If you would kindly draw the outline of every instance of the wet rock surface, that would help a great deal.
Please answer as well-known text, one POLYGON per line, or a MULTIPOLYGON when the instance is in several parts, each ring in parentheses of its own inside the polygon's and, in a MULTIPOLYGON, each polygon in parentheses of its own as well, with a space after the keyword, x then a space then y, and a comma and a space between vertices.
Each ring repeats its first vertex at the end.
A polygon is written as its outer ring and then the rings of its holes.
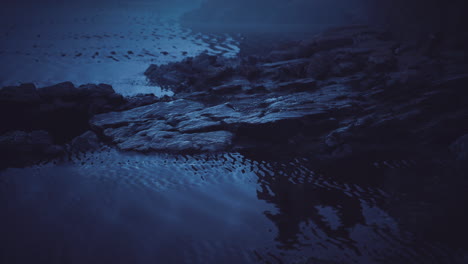
MULTIPOLYGON (((70 81, 49 87, 37 88, 32 84, 25 84, 15 87, 5 87, 0 90, 0 121, 2 125, 0 129, 0 134, 2 138, 2 147, 0 153, 5 163, 1 166, 21 166, 40 159, 59 156, 65 152, 56 150, 59 145, 62 150, 66 144, 89 129, 89 119, 95 114, 113 111, 119 111, 153 103, 160 100, 153 95, 140 95, 126 98, 114 92, 111 86, 104 84, 95 85, 91 84, 75 87, 70 81), (37 135, 43 135, 45 136, 37 139, 37 135)), ((82 147, 86 149, 90 146, 87 142, 82 147)), ((78 137, 74 142, 80 142, 78 137)))
POLYGON ((86 132, 79 136, 73 139, 68 146, 71 151, 71 152, 78 153, 83 153, 100 149, 101 145, 101 143, 98 137, 94 132, 90 131, 86 131, 86 132))
POLYGON ((373 153, 444 152, 449 151, 449 145, 468 131, 468 111, 464 105, 468 97, 465 87, 468 83, 465 60, 460 55, 465 51, 441 50, 437 55, 426 56, 423 48, 394 40, 388 34, 366 26, 351 26, 329 30, 309 39, 263 49, 269 51, 262 55, 243 53, 234 59, 206 54, 161 66, 151 65, 145 73, 151 82, 176 93, 173 97, 158 98, 151 95, 124 97, 115 93, 111 86, 103 84, 75 87, 71 82, 38 89, 31 84, 3 88, 0 92, 2 107, 3 133, 14 130, 45 130, 52 136, 54 143, 63 144, 90 129, 94 130, 103 141, 115 143, 121 149, 147 152, 158 151, 175 153, 236 150, 268 152, 275 151, 302 153, 312 152, 321 159, 339 159, 373 153), (19 114, 8 115, 9 110, 19 114))
MULTIPOLYGON (((1 155, 9 157, 1 167, 22 166, 41 159, 62 156, 68 152, 92 155, 94 159, 74 158, 85 172, 105 175, 111 167, 119 179, 135 180, 135 175, 144 174, 145 185, 180 179, 169 172, 167 177, 154 177, 154 171, 172 170, 165 161, 154 167, 154 156, 137 154, 128 152, 161 152, 174 154, 174 166, 189 166, 194 174, 182 179, 204 182, 211 175, 227 175, 234 170, 242 174, 259 165, 257 198, 274 205, 278 212, 265 211, 265 216, 277 226, 278 232, 276 239, 287 250, 301 246, 298 238, 303 224, 312 221, 323 232, 326 243, 338 243, 340 255, 344 247, 361 256, 360 248, 365 253, 368 246, 356 245, 353 232, 363 226, 376 231, 371 221, 379 214, 386 223, 390 216, 416 236, 395 243, 419 247, 425 239, 454 243, 454 247, 466 249, 466 212, 458 206, 466 203, 467 178, 466 173, 468 119, 466 55, 463 50, 442 49, 428 56, 424 48, 411 43, 401 43, 375 29, 360 26, 335 29, 310 39, 268 49, 263 55, 244 53, 240 57, 228 59, 205 54, 176 63, 150 67, 145 74, 153 83, 175 91, 175 97, 158 98, 149 94, 123 98, 106 85, 90 85, 75 87, 69 82, 37 90, 32 84, 0 89, 2 128, 0 139, 1 155), (223 167, 232 152, 240 152, 242 163, 250 159, 254 165, 223 167), (120 158, 109 157, 98 151, 105 144, 117 147, 120 158), (220 162, 211 163, 188 154, 207 153, 201 155, 221 155, 220 162), (329 209, 340 219, 334 228, 330 219, 323 219, 329 209), (377 202, 385 211, 385 217, 380 209, 373 213, 377 202), (202 174, 208 167, 216 169, 202 174)), ((439 263, 464 263, 454 256, 457 261, 445 260, 439 263)), ((392 236, 396 233, 385 226, 382 230, 392 236)), ((376 241, 385 241, 377 231, 376 241)), ((236 205, 241 196, 235 195, 236 205)), ((312 263, 322 260, 308 259, 312 263)))
MULTIPOLYGON (((333 177, 342 177, 345 170, 350 172, 345 179, 366 184, 370 182, 380 185, 396 199, 388 204, 390 213, 399 219, 399 223, 425 238, 447 241, 456 245, 464 245, 462 231, 458 237, 456 228, 443 231, 433 226, 459 226, 468 216, 455 207, 456 201, 467 201, 463 191, 468 185, 464 172, 466 156, 466 134, 468 130, 467 79, 465 51, 441 47, 437 53, 427 53, 427 48, 394 40, 384 32, 361 26, 330 30, 309 40, 276 48, 264 55, 247 54, 228 60, 204 54, 178 63, 150 67, 146 74, 155 83, 177 92, 170 104, 178 105, 168 115, 166 102, 133 109, 130 113, 109 113, 95 116, 91 123, 122 149, 165 151, 180 153, 207 151, 199 147, 212 132, 230 133, 222 145, 218 140, 209 151, 238 151, 250 157, 264 156, 269 158, 303 155, 312 156, 316 167, 333 177), (190 135, 195 135, 190 148, 180 148, 179 142, 184 142, 190 135), (392 170, 380 176, 374 168, 368 168, 371 162, 378 168, 384 167, 392 170), (166 134, 173 147, 167 143, 163 146, 158 142, 166 134), (410 160, 417 160, 415 165, 411 165, 410 160)), ((273 215, 272 220, 281 222, 273 215)))
MULTIPOLYGON (((267 55, 259 56, 245 54, 237 58, 228 59, 205 54, 176 63, 159 66, 152 65, 146 72, 147 77, 156 84, 176 91, 172 102, 160 102, 126 112, 97 115, 90 123, 125 149, 131 149, 127 143, 137 141, 151 143, 165 137, 169 141, 178 142, 180 135, 197 134, 194 139, 208 138, 202 135, 216 131, 229 131, 231 136, 225 138, 225 144, 217 144, 213 150, 278 148, 297 151, 313 151, 325 158, 337 158, 371 152, 405 152, 416 149, 448 150, 448 146, 468 130, 466 123, 468 112, 463 103, 468 97, 464 88, 468 83, 464 60, 443 51, 435 58, 422 55, 423 51, 417 47, 401 49, 410 45, 393 40, 388 34, 365 26, 353 26, 334 29, 290 46, 280 46, 267 55)), ((187 149, 160 147, 156 144, 140 150, 182 151, 187 149)), ((194 140, 193 145, 201 145, 194 140)))

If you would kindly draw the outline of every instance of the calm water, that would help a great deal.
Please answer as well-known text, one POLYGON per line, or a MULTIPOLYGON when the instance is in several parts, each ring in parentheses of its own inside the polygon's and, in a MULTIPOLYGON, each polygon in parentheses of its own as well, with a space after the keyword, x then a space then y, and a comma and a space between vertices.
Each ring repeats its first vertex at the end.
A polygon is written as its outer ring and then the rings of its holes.
POLYGON ((139 93, 153 93, 157 95, 171 94, 149 85, 143 73, 150 64, 164 64, 169 62, 178 61, 190 56, 195 56, 205 51, 211 54, 222 54, 226 56, 235 56, 239 51, 237 41, 227 35, 203 35, 181 27, 176 21, 177 17, 191 6, 186 3, 182 5, 169 1, 93 1, 70 3, 41 4, 31 0, 23 0, 30 3, 16 6, 4 5, 0 8, 0 80, 0 87, 30 82, 35 83, 39 88, 61 82, 70 81, 77 85, 92 83, 105 83, 113 85, 117 92, 126 95, 133 95, 139 93))
POLYGON ((456 263, 461 257, 458 252, 433 242, 422 241, 400 227, 384 208, 389 198, 384 191, 368 186, 343 182, 315 173, 306 158, 275 162, 248 159, 239 154, 180 157, 160 155, 123 154, 112 149, 85 155, 57 164, 49 163, 25 169, 9 169, 0 173, 0 210, 2 214, 0 222, 0 263, 456 263))

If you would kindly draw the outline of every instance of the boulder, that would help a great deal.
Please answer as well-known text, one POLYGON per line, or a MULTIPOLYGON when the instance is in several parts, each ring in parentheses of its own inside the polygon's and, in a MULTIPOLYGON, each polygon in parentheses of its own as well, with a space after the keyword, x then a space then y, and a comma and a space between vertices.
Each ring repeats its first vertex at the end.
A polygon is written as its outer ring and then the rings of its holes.
POLYGON ((138 95, 131 96, 124 98, 124 103, 117 109, 120 110, 127 110, 155 103, 159 101, 163 101, 168 99, 170 97, 166 96, 162 98, 157 98, 154 94, 136 94, 138 95))
POLYGON ((41 99, 37 90, 34 84, 22 84, 16 87, 15 86, 5 87, 0 90, 0 102, 5 103, 11 103, 32 104, 39 103, 41 99))
POLYGON ((40 96, 42 100, 52 100, 56 98, 67 99, 74 100, 72 99, 76 98, 80 96, 80 91, 70 82, 64 82, 55 85, 42 88, 38 89, 39 96, 40 96))
POLYGON ((65 143, 89 129, 88 120, 92 115, 121 109, 125 105, 126 109, 143 104, 142 102, 136 103, 134 102, 130 103, 126 100, 120 94, 116 94, 111 85, 101 84, 96 85, 92 84, 83 85, 77 88, 71 82, 65 82, 55 85, 38 89, 32 84, 25 84, 15 87, 6 87, 0 90, 0 121, 2 125, 0 133, 15 130, 23 130, 27 131, 40 130, 48 131, 53 138, 55 143, 61 144, 65 143))
POLYGON ((108 97, 114 94, 116 93, 111 85, 103 84, 97 84, 99 85, 93 84, 86 84, 78 87, 78 88, 82 95, 92 97, 108 97))
POLYGON ((72 152, 83 152, 92 151, 96 150, 100 148, 100 141, 98 137, 94 132, 90 131, 86 131, 86 132, 79 136, 73 139, 70 144, 70 148, 72 152))

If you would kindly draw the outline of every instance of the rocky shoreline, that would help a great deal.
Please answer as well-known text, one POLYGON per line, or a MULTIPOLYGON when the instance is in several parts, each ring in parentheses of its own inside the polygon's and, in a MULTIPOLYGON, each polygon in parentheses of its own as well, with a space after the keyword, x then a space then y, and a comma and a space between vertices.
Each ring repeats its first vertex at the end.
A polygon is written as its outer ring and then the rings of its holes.
POLYGON ((68 153, 86 151, 95 149, 99 146, 101 139, 91 129, 89 122, 90 118, 96 114, 111 111, 122 111, 153 103, 165 99, 159 99, 153 95, 141 95, 130 97, 125 97, 116 93, 111 86, 104 84, 96 85, 92 84, 75 87, 70 81, 52 86, 37 89, 33 84, 25 84, 15 87, 5 87, 0 90, 0 118, 2 125, 0 132, 0 142, 2 159, 0 167, 20 167, 30 165, 36 162, 61 157, 68 153))
POLYGON ((425 153, 429 150, 437 153, 449 151, 451 145, 468 132, 468 112, 464 104, 468 94, 464 88, 468 82, 465 61, 458 53, 453 54, 447 53, 435 43, 428 43, 418 48, 392 39, 390 35, 364 26, 356 26, 331 30, 308 40, 294 43, 274 49, 266 55, 260 56, 244 54, 238 58, 228 59, 204 54, 181 62, 159 66, 151 65, 145 73, 152 82, 177 93, 169 102, 162 102, 124 112, 97 115, 90 121, 93 127, 107 136, 122 150, 179 152, 269 150, 299 153, 310 152, 317 156, 333 159, 371 153, 412 152, 425 153))
POLYGON ((459 205, 466 201, 468 146, 468 76, 465 49, 446 48, 435 40, 420 45, 396 41, 387 33, 363 25, 330 30, 307 40, 260 46, 261 41, 246 43, 237 58, 227 58, 205 54, 161 66, 151 65, 145 73, 152 84, 174 91, 175 96, 160 98, 150 95, 124 97, 116 93, 111 86, 103 84, 75 87, 71 82, 37 89, 32 83, 0 89, 0 156, 0 169, 29 166, 43 161, 64 160, 77 153, 98 151, 104 146, 111 146, 123 151, 180 154, 238 152, 252 160, 283 159, 287 162, 304 156, 317 173, 323 173, 335 180, 377 186, 392 197, 387 209, 400 223, 423 236, 465 246, 463 231, 467 217, 459 205), (432 228, 436 225, 450 228, 432 228))
POLYGON ((30 84, 0 89, 2 130, 0 138, 5 166, 20 166, 38 158, 61 156, 71 145, 78 149, 84 138, 91 137, 90 141, 115 145, 125 151, 183 153, 235 151, 253 152, 310 153, 322 160, 333 160, 361 156, 386 155, 422 155, 446 153, 460 159, 466 159, 466 136, 468 132, 468 110, 466 106, 468 77, 464 50, 443 49, 436 40, 420 46, 399 42, 386 33, 366 26, 353 26, 333 29, 309 39, 275 46, 265 55, 242 53, 238 58, 226 58, 204 54, 178 62, 160 66, 151 65, 145 73, 152 83, 175 92, 173 97, 157 98, 151 95, 124 97, 115 93, 111 86, 103 84, 75 87, 71 82, 38 89, 30 84))

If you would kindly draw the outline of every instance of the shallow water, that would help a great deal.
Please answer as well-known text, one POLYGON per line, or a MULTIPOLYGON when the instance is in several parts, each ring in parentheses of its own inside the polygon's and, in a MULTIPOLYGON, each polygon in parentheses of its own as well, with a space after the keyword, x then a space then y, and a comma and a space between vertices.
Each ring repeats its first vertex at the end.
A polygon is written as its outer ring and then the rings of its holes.
POLYGON ((459 253, 436 243, 422 241, 400 227, 386 211, 385 204, 389 198, 384 191, 377 188, 340 181, 315 173, 306 158, 280 162, 254 161, 236 153, 204 156, 141 155, 109 150, 75 157, 71 161, 45 164, 23 169, 9 169, 0 173, 0 209, 2 213, 0 263, 108 263, 456 263, 459 253))
POLYGON ((141 93, 153 93, 157 95, 172 94, 157 87, 148 85, 144 72, 150 64, 162 64, 183 59, 207 51, 211 54, 223 54, 227 56, 233 56, 238 53, 238 44, 234 39, 226 35, 211 36, 194 33, 179 26, 175 19, 182 11, 172 7, 165 6, 157 1, 142 1, 138 2, 116 1, 100 6, 83 4, 78 6, 60 5, 42 5, 23 7, 2 8, 0 12, 0 81, 0 87, 30 82, 35 83, 38 88, 70 80, 76 85, 91 83, 105 83, 113 85, 117 92, 126 95, 141 93))

